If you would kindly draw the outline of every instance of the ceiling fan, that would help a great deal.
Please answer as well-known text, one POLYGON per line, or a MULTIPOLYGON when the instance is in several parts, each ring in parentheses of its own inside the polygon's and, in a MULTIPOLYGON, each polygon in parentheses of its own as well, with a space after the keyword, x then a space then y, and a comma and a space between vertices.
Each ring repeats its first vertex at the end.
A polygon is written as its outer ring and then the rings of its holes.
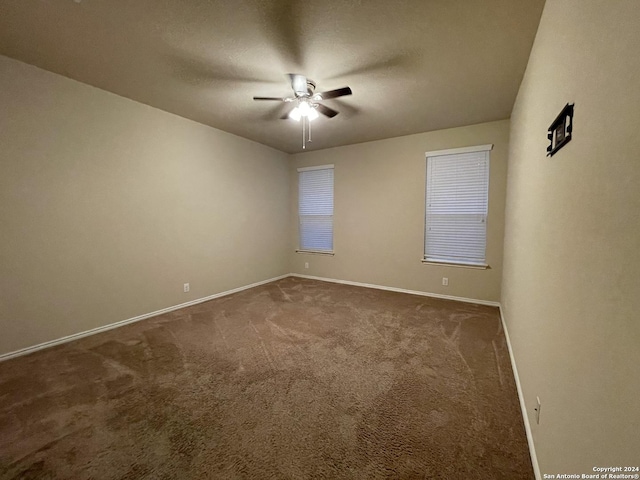
POLYGON ((305 124, 308 131, 308 141, 311 141, 311 121, 315 119, 319 116, 318 112, 330 118, 335 117, 339 112, 318 102, 323 100, 332 99, 353 94, 349 86, 320 93, 315 93, 316 83, 300 74, 288 74, 289 79, 294 93, 293 97, 265 97, 253 96, 254 100, 278 101, 296 104, 294 108, 280 118, 285 119, 290 118, 297 121, 302 120, 302 135, 303 139, 302 146, 306 150, 306 145, 305 124))
POLYGON ((314 81, 300 74, 288 74, 292 88, 294 93, 294 97, 266 97, 254 96, 253 100, 283 101, 281 102, 295 102, 296 106, 287 114, 281 117, 282 119, 291 118, 298 121, 302 117, 307 117, 309 121, 317 118, 319 112, 330 118, 336 116, 339 112, 318 102, 325 100, 353 94, 349 87, 345 87, 320 93, 315 93, 316 85, 314 81))

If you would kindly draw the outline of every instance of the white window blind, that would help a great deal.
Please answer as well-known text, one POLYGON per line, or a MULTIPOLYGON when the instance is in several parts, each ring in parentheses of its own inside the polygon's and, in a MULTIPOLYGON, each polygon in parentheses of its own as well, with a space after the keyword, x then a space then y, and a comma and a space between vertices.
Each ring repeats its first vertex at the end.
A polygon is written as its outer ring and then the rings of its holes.
POLYGON ((333 165, 328 166, 305 168, 299 169, 299 222, 300 250, 323 252, 333 252, 333 207, 334 173, 333 165))
POLYGON ((459 153, 450 153, 442 155, 436 153, 427 155, 425 241, 425 261, 484 266, 486 262, 486 227, 488 207, 489 169, 490 159, 489 146, 479 147, 477 151, 466 148, 459 153))

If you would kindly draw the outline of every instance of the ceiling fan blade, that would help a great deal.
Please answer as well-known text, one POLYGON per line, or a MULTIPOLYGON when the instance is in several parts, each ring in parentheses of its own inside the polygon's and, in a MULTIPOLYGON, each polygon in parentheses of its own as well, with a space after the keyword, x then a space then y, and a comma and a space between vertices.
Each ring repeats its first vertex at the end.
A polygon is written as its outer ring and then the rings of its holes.
POLYGON ((334 99, 332 104, 339 108, 341 113, 342 117, 348 118, 354 115, 361 113, 361 109, 352 105, 352 104, 346 101, 339 99, 334 99))
POLYGON ((344 87, 342 88, 316 94, 319 95, 323 100, 335 98, 352 94, 352 90, 348 87, 344 87))
POLYGON ((308 91, 307 80, 305 76, 298 74, 288 74, 291 84, 292 88, 296 94, 296 96, 301 96, 308 95, 308 91))
POLYGON ((265 100, 280 101, 285 102, 286 100, 285 98, 279 97, 260 97, 254 96, 253 99, 256 100, 265 100))
POLYGON ((278 118, 284 111, 288 110, 284 103, 280 102, 270 102, 265 108, 261 108, 259 113, 257 114, 257 118, 263 121, 267 122, 271 122, 274 118, 278 118))
POLYGON ((339 112, 321 104, 317 104, 317 110, 321 113, 330 118, 332 118, 336 116, 339 112))

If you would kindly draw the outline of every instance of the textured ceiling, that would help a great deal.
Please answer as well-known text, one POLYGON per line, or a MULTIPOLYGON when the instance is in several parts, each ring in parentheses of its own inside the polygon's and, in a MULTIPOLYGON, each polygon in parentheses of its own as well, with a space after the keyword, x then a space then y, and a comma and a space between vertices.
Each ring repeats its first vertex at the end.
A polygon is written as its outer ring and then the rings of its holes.
POLYGON ((350 85, 353 95, 323 102, 341 113, 332 119, 321 117, 313 123, 313 141, 306 149, 323 148, 508 118, 528 59, 545 0, 322 0, 314 3, 290 0, 1 0, 0 5, 0 53, 123 96, 291 153, 302 150, 300 123, 278 119, 291 105, 251 100, 254 95, 286 97, 292 93, 285 73, 300 73, 316 81, 318 92, 350 85))

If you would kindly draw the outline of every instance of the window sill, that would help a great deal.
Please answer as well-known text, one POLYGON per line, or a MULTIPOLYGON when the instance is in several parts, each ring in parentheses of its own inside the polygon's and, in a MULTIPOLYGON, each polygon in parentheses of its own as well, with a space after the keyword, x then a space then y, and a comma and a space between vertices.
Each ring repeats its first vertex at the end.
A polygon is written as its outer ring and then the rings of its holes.
POLYGON ((492 268, 487 264, 480 264, 460 263, 441 261, 426 260, 422 259, 421 261, 423 264, 432 265, 442 266, 463 268, 485 270, 492 268))
POLYGON ((295 253, 302 254, 311 254, 316 255, 333 256, 335 255, 334 251, 324 251, 306 250, 296 249, 295 253))

